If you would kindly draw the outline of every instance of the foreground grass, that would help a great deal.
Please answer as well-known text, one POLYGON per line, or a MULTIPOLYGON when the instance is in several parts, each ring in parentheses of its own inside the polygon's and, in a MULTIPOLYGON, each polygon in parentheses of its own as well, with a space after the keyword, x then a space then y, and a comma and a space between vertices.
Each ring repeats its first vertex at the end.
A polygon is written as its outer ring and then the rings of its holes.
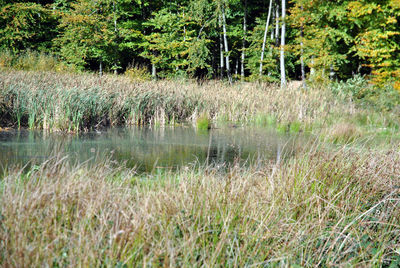
POLYGON ((271 126, 283 132, 294 132, 316 130, 323 130, 323 134, 339 140, 343 138, 349 140, 356 138, 361 134, 370 132, 393 133, 399 129, 399 117, 397 113, 377 111, 355 104, 350 97, 340 97, 328 89, 314 88, 302 90, 293 86, 283 90, 273 85, 252 83, 240 83, 230 86, 221 82, 211 81, 200 86, 192 81, 160 81, 136 82, 122 76, 105 75, 101 78, 92 74, 68 74, 45 72, 3 70, 0 74, 0 122, 5 126, 55 130, 70 132, 86 130, 107 126, 148 125, 172 125, 183 122, 192 122, 196 126, 196 120, 200 117, 209 119, 213 125, 230 123, 246 125, 271 126))
POLYGON ((71 166, 67 161, 57 158, 23 175, 19 169, 11 169, 1 181, 0 202, 0 265, 22 267, 28 264, 32 266, 72 267, 81 266, 221 266, 286 266, 290 265, 315 266, 336 266, 349 265, 370 266, 391 265, 395 267, 400 264, 400 154, 397 149, 384 151, 366 150, 360 153, 353 148, 345 146, 333 151, 327 151, 315 145, 312 149, 297 152, 295 157, 282 164, 266 163, 261 169, 234 167, 225 174, 212 169, 185 169, 176 173, 137 176, 132 170, 112 167, 110 163, 100 164, 92 168, 85 166, 71 166))

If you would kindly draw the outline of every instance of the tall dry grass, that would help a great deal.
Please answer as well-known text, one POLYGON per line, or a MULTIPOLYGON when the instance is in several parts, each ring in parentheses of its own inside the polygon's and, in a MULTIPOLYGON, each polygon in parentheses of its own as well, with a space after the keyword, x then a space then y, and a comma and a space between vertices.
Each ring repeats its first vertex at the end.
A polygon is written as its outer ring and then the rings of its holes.
POLYGON ((297 152, 297 156, 282 164, 266 163, 261 169, 236 167, 223 174, 213 169, 185 170, 172 174, 137 176, 133 171, 113 167, 106 163, 90 168, 86 166, 71 166, 67 161, 57 158, 23 175, 19 169, 11 169, 1 181, 0 202, 0 265, 17 267, 32 266, 72 267, 87 266, 127 267, 136 266, 230 266, 234 267, 253 266, 378 266, 399 265, 400 261, 400 203, 400 153, 396 150, 354 152, 355 148, 343 147, 333 151, 327 151, 315 145, 312 149, 297 152))
POLYGON ((4 71, 0 73, 0 114, 3 121, 15 126, 23 126, 33 128, 55 129, 66 130, 89 129, 101 125, 158 124, 171 124, 184 121, 194 121, 201 114, 206 114, 215 122, 228 121, 246 124, 289 124, 293 122, 301 123, 304 128, 315 123, 327 121, 331 115, 352 115, 359 112, 352 103, 346 103, 336 98, 327 90, 315 89, 307 91, 291 88, 282 90, 275 86, 266 84, 244 84, 240 83, 230 86, 221 82, 213 81, 206 82, 202 86, 190 81, 150 81, 132 82, 131 79, 120 76, 106 75, 101 78, 93 74, 67 74, 47 72, 4 71))

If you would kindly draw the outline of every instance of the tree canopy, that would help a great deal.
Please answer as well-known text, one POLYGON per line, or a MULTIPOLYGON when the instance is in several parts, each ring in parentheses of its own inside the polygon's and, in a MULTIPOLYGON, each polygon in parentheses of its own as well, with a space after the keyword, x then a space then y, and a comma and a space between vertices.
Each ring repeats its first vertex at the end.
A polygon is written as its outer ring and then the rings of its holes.
POLYGON ((97 70, 103 68, 108 71, 123 72, 129 65, 140 65, 146 68, 156 70, 159 77, 186 76, 192 77, 223 78, 231 75, 236 78, 275 81, 280 80, 279 53, 284 50, 285 63, 285 73, 289 79, 301 79, 302 70, 310 77, 346 79, 357 73, 369 76, 372 82, 379 85, 393 81, 400 87, 400 0, 341 0, 335 1, 313 0, 202 0, 163 1, 137 0, 71 0, 17 1, 1 0, 0 5, 0 49, 20 53, 26 50, 31 50, 58 55, 61 60, 82 70, 97 70), (281 48, 281 29, 285 25, 286 44, 281 48), (281 14, 282 3, 286 3, 287 15, 281 14))

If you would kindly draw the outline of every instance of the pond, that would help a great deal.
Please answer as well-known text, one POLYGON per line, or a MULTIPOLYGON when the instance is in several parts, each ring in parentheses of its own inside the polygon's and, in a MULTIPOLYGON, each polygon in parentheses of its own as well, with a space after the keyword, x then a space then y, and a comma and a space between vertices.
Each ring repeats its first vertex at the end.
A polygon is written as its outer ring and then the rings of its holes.
POLYGON ((0 170, 16 165, 25 166, 37 165, 57 154, 67 155, 70 161, 95 163, 109 159, 123 163, 129 167, 135 167, 138 172, 152 172, 162 169, 175 169, 183 166, 198 165, 209 165, 217 167, 227 167, 233 164, 256 164, 267 160, 278 161, 293 154, 293 149, 304 137, 283 135, 273 130, 248 128, 232 128, 214 129, 207 131, 198 131, 190 127, 144 128, 133 127, 131 128, 116 128, 98 132, 83 133, 76 135, 57 133, 48 133, 39 131, 17 130, 0 132, 0 170))

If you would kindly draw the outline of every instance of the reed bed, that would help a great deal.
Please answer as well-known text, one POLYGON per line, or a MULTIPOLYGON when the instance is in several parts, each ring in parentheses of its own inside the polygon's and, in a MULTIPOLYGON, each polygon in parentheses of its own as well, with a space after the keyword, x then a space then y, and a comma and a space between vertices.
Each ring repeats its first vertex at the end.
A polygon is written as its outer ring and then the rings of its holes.
POLYGON ((154 125, 171 125, 184 122, 196 122, 197 117, 206 115, 214 125, 230 122, 236 124, 265 126, 270 125, 286 131, 291 130, 300 131, 333 124, 338 121, 348 121, 362 116, 369 125, 379 124, 375 128, 386 128, 390 123, 385 116, 377 113, 371 118, 370 111, 356 107, 355 103, 335 97, 329 90, 314 88, 305 91, 292 85, 285 90, 271 84, 245 83, 238 83, 232 86, 216 81, 210 81, 200 85, 193 81, 133 81, 124 76, 108 75, 101 77, 94 74, 71 74, 47 72, 3 70, 0 74, 0 121, 6 126, 67 131, 75 131, 88 130, 105 126, 154 125))
POLYGON ((10 168, 0 182, 0 265, 7 267, 41 266, 64 267, 96 267, 173 266, 183 267, 204 266, 258 267, 263 266, 307 267, 320 266, 398 266, 400 262, 400 186, 400 154, 397 149, 382 151, 371 149, 360 152, 349 146, 327 151, 315 145, 310 149, 299 149, 295 157, 284 163, 266 163, 261 167, 233 167, 225 174, 211 168, 194 169, 185 167, 180 172, 155 175, 138 175, 132 170, 113 166, 111 162, 106 162, 93 167, 72 164, 59 156, 38 167, 32 168, 27 174, 16 168, 10 168))

